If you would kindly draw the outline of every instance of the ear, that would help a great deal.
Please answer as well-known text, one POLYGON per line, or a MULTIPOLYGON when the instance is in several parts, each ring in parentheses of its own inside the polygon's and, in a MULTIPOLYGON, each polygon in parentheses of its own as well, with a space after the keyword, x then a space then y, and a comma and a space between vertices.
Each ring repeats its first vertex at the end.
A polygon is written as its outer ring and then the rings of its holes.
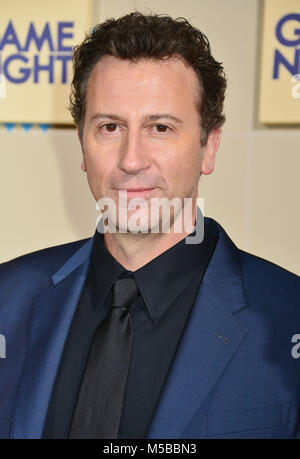
POLYGON ((214 129, 209 133, 207 142, 203 148, 202 155, 201 170, 203 174, 207 175, 211 174, 214 170, 215 160, 217 151, 219 146, 221 135, 221 129, 214 129))
POLYGON ((80 129, 81 128, 77 127, 77 135, 80 143, 83 156, 82 163, 81 162, 81 167, 82 171, 86 172, 87 171, 86 166, 84 154, 83 143, 80 133, 80 129))

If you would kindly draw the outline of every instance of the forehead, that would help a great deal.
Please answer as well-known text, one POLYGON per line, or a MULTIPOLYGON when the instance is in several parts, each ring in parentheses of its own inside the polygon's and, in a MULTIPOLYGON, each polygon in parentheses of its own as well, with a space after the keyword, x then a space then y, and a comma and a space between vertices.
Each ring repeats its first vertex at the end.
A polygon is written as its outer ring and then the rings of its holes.
POLYGON ((118 104, 119 108, 122 103, 146 104, 160 104, 167 103, 175 106, 182 105, 195 104, 195 100, 199 99, 199 82, 195 71, 180 58, 174 56, 170 58, 161 60, 157 59, 142 58, 135 62, 128 60, 122 60, 113 56, 103 56, 94 67, 88 79, 86 99, 88 108, 92 109, 96 105, 100 103, 105 104, 118 104))

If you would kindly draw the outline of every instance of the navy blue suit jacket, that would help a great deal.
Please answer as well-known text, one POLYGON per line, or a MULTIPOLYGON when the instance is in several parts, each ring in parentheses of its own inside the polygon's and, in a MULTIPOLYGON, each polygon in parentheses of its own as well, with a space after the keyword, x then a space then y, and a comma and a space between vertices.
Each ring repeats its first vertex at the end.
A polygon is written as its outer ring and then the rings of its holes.
MULTIPOLYGON (((300 360, 296 351, 292 355, 292 337, 300 332, 300 278, 272 263, 237 248, 223 229, 216 221, 206 218, 206 222, 219 239, 203 279, 190 317, 149 430, 147 438, 300 438, 300 360)), ((41 438, 50 397, 64 344, 86 275, 91 253, 93 238, 82 240, 49 248, 25 255, 0 265, 0 332, 6 338, 6 358, 0 358, 0 438, 41 438)))

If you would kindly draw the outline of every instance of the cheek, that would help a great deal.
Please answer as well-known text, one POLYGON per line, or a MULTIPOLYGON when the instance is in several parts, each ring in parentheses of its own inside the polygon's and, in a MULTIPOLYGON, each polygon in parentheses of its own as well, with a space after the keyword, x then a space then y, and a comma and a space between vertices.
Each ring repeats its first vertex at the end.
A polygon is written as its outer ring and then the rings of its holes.
POLYGON ((96 153, 90 153, 86 154, 85 159, 86 157, 86 164, 88 175, 90 175, 90 177, 94 177, 95 179, 100 178, 104 180, 109 174, 111 168, 109 162, 106 157, 98 152, 96 153))
POLYGON ((200 147, 195 149, 195 145, 188 153, 186 156, 186 169, 191 178, 196 177, 200 174, 201 166, 201 152, 200 147))
POLYGON ((181 150, 178 155, 174 159, 169 161, 167 165, 169 172, 169 176, 172 177, 172 180, 180 182, 193 182, 199 177, 201 168, 201 157, 200 148, 196 150, 195 148, 190 150, 181 150))
POLYGON ((106 177, 105 170, 103 170, 103 166, 99 164, 100 163, 92 160, 88 160, 86 164, 87 168, 87 177, 90 188, 97 197, 96 199, 99 199, 105 192, 106 177))

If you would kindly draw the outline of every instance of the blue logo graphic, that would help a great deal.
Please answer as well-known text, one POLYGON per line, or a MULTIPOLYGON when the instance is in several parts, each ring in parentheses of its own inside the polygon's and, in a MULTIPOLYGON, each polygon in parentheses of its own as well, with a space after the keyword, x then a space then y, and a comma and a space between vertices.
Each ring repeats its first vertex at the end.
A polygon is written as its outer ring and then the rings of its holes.
POLYGON ((49 84, 53 84, 56 78, 58 83, 66 84, 68 79, 68 63, 72 57, 72 48, 67 41, 73 38, 74 22, 59 22, 51 28, 48 21, 39 33, 36 28, 41 29, 40 23, 38 26, 31 22, 29 24, 26 36, 20 37, 14 25, 12 20, 10 20, 5 30, 0 32, 0 74, 3 74, 6 80, 12 83, 18 84, 22 84, 30 81, 37 85, 40 81, 41 75, 45 75, 49 84), (35 51, 32 56, 32 51, 35 51))
POLYGON ((274 56, 273 79, 279 79, 279 70, 281 64, 291 75, 300 74, 300 48, 296 48, 300 45, 300 13, 291 13, 282 17, 277 23, 275 31, 276 37, 279 43, 289 48, 294 47, 294 57, 293 61, 289 61, 278 49, 275 49, 274 56), (287 25, 292 22, 298 23, 298 27, 294 28, 293 32, 294 36, 289 38, 285 34, 284 30, 287 25))

